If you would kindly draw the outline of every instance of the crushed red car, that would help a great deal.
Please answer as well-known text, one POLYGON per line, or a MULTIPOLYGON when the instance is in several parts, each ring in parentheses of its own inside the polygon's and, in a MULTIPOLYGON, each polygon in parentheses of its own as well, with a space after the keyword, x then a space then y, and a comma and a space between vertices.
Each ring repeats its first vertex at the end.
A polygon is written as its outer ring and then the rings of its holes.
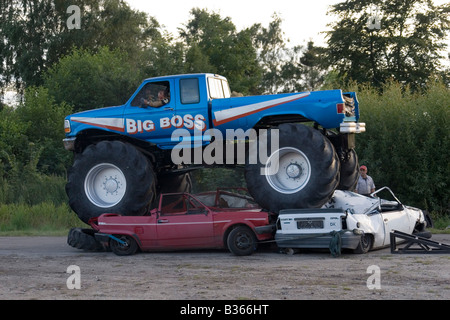
POLYGON ((256 249, 259 241, 270 240, 274 238, 276 216, 260 208, 250 196, 225 189, 219 189, 215 192, 211 192, 194 195, 187 193, 160 194, 159 205, 144 216, 125 216, 109 213, 90 220, 90 225, 94 229, 92 233, 96 240, 118 255, 130 255, 139 251, 158 251, 207 248, 226 248, 236 255, 251 255, 256 249))

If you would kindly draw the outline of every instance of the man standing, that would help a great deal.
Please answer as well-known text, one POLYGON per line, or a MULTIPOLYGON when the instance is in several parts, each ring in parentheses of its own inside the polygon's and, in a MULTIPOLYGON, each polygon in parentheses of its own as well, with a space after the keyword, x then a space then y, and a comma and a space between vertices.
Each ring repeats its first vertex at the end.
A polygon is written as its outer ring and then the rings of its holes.
POLYGON ((375 185, 373 179, 369 176, 367 174, 367 167, 363 165, 363 166, 360 167, 360 175, 356 188, 356 192, 362 195, 368 196, 373 192, 375 191, 375 185))

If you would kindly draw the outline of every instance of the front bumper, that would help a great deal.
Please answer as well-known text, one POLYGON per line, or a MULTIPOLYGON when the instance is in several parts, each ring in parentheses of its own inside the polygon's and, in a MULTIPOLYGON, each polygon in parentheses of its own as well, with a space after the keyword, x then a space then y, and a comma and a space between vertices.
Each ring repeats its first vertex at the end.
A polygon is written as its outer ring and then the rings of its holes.
POLYGON ((340 124, 340 133, 362 133, 366 131, 366 128, 365 123, 347 122, 340 124))
MULTIPOLYGON (((278 247, 283 248, 329 248, 333 236, 330 234, 325 235, 321 234, 284 234, 276 233, 275 238, 278 247)), ((345 231, 341 236, 342 243, 341 247, 344 249, 356 249, 361 240, 361 235, 355 233, 351 231, 345 231)))

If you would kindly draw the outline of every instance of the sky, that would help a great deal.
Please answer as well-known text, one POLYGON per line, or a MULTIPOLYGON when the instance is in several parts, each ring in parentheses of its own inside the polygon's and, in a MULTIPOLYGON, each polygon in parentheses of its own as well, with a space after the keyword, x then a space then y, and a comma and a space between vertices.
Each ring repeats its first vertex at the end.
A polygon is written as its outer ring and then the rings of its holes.
POLYGON ((140 0, 126 0, 130 7, 136 10, 143 11, 154 17, 161 24, 174 36, 178 35, 177 28, 181 27, 190 20, 191 17, 189 13, 191 9, 197 7, 201 9, 207 8, 209 10, 220 14, 224 18, 229 16, 239 31, 256 23, 260 23, 267 28, 275 12, 283 19, 282 29, 292 45, 304 45, 312 38, 317 45, 324 45, 324 36, 319 33, 327 30, 326 24, 332 21, 332 17, 326 15, 329 6, 339 2, 338 0, 317 0, 313 1, 291 0, 198 0, 170 0, 166 1, 140 0))
MULTIPOLYGON (((305 45, 311 38, 316 45, 325 45, 325 36, 322 32, 331 30, 327 25, 333 21, 334 17, 326 14, 332 4, 343 2, 343 0, 222 0, 168 0, 164 1, 144 0, 125 0, 133 9, 145 12, 152 16, 174 36, 178 35, 177 28, 182 27, 191 17, 189 13, 191 9, 196 7, 219 13, 223 18, 230 17, 232 22, 236 25, 238 31, 257 23, 261 23, 264 27, 268 26, 275 11, 283 20, 282 29, 292 45, 305 45)), ((449 1, 447 0, 434 0, 435 5, 440 5, 449 1)), ((450 36, 447 40, 450 49, 450 36)))

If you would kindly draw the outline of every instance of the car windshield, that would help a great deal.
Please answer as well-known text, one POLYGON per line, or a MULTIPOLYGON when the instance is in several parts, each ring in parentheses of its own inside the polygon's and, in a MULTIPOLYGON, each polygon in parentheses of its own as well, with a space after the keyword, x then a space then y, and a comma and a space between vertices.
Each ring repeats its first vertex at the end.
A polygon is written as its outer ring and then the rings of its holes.
POLYGON ((384 187, 374 192, 374 196, 378 197, 380 202, 379 203, 379 207, 382 212, 386 212, 390 211, 399 210, 403 207, 400 201, 395 195, 390 188, 386 187, 384 187))
POLYGON ((234 208, 238 209, 243 208, 259 208, 258 204, 254 201, 252 197, 247 194, 246 190, 237 188, 239 189, 220 189, 215 192, 209 192, 196 195, 196 197, 206 205, 206 206, 224 208, 234 208))

